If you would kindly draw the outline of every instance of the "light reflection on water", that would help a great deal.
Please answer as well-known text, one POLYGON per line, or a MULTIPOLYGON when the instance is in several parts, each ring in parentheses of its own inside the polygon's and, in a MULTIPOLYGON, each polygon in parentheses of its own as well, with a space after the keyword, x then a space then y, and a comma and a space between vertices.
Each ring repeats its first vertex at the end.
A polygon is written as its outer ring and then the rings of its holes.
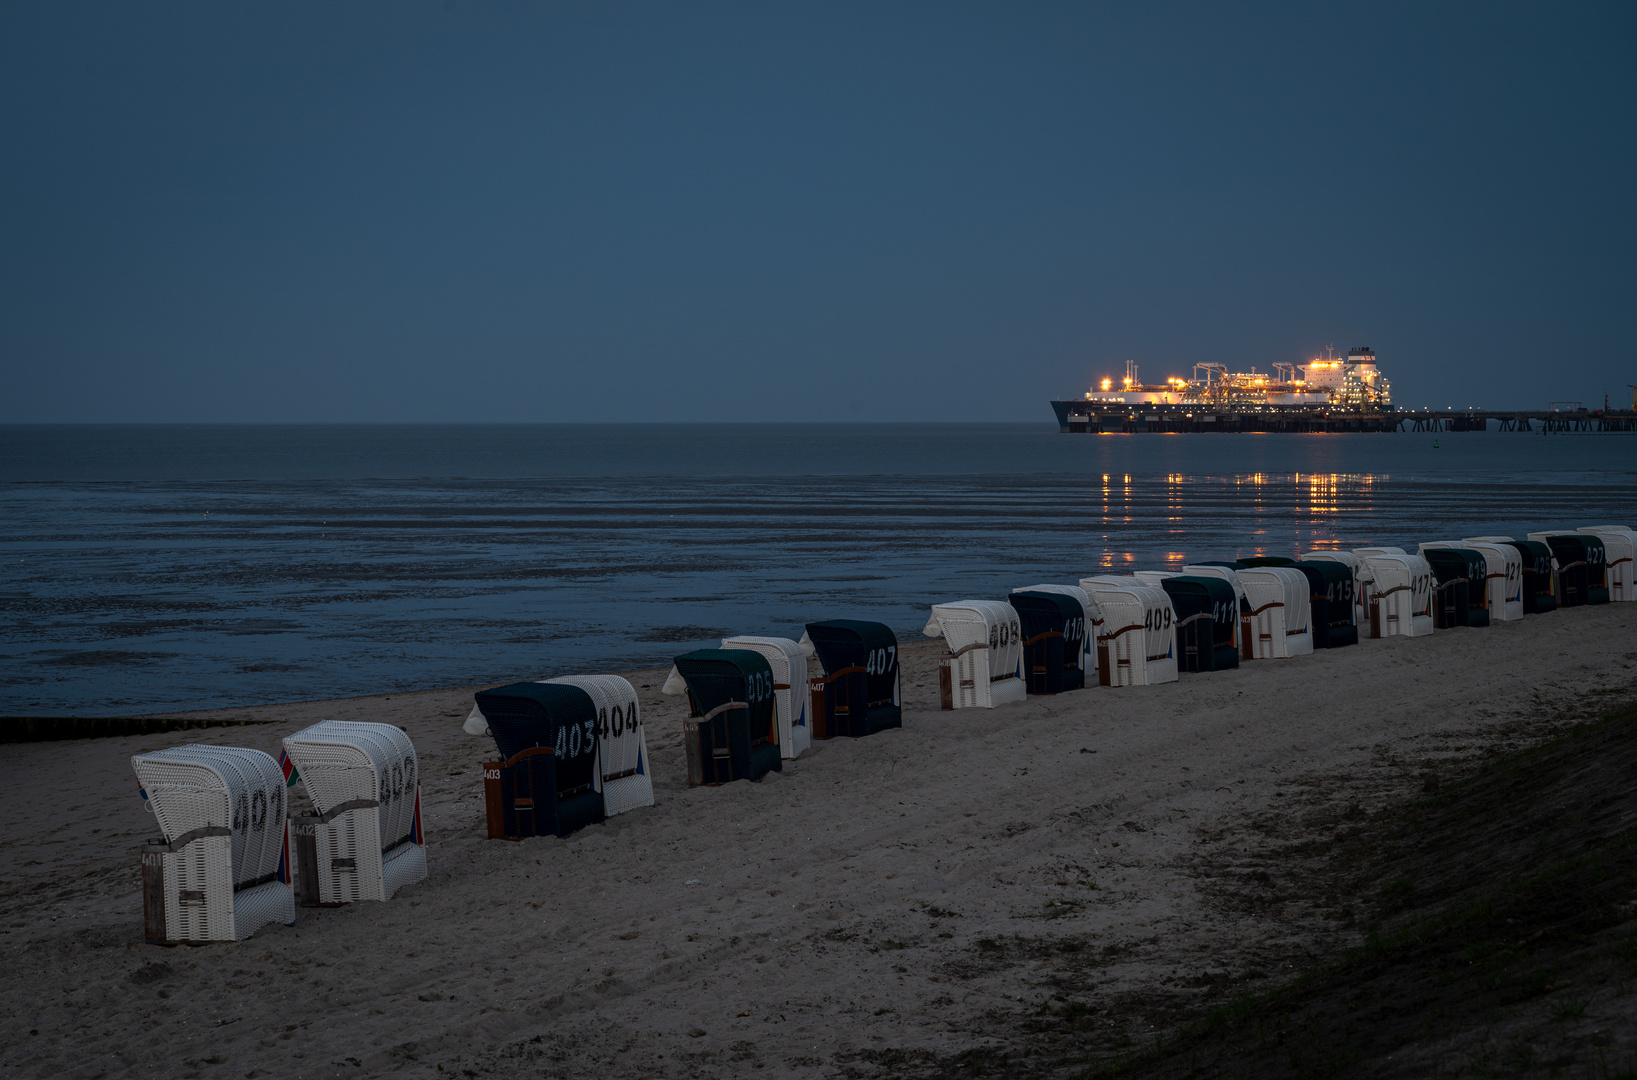
POLYGON ((597 478, 65 482, 0 484, 0 714, 107 713, 312 698, 656 664, 727 631, 799 635, 804 621, 839 616, 878 618, 914 638, 932 601, 1001 596, 1017 585, 1250 554, 1290 555, 1316 545, 1386 545, 1606 521, 1637 523, 1637 496, 1617 472, 1416 475, 1363 471, 1209 471, 1191 471, 813 476, 620 476, 597 478))

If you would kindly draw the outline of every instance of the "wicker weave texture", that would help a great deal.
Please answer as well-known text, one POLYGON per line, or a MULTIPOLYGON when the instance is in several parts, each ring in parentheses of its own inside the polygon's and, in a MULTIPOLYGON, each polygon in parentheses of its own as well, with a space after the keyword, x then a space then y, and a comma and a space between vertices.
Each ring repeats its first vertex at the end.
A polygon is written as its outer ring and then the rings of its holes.
POLYGON ((377 805, 345 810, 315 828, 321 903, 336 903, 387 899, 393 894, 384 877, 383 850, 395 848, 415 834, 418 798, 418 761, 411 741, 402 730, 390 724, 324 721, 285 738, 284 746, 319 814, 328 815, 347 802, 372 801, 377 805))
POLYGON ((600 764, 596 783, 604 798, 605 814, 610 816, 654 804, 652 777, 638 695, 630 682, 619 675, 600 674, 560 677, 543 681, 580 687, 589 694, 597 708, 600 764))
POLYGON ((229 837, 219 835, 201 838, 186 845, 179 851, 163 855, 165 898, 166 936, 169 941, 232 941, 238 939, 234 918, 235 896, 232 880, 232 845, 229 837))
POLYGON ((408 735, 391 724, 323 721, 284 739, 285 750, 301 773, 302 780, 319 813, 326 813, 334 806, 357 799, 375 799, 379 804, 382 843, 390 845, 410 835, 414 825, 415 797, 418 790, 418 760, 408 735))
POLYGON ((429 872, 424 846, 406 841, 385 855, 383 865, 383 899, 390 899, 402 887, 424 880, 429 872))
POLYGON ((268 923, 292 924, 296 918, 293 890, 289 884, 273 881, 240 890, 234 894, 232 904, 236 940, 243 940, 268 923))
POLYGON ((766 658, 773 673, 781 755, 785 759, 793 759, 812 746, 812 729, 809 714, 810 707, 807 656, 799 643, 792 639, 777 637, 737 636, 722 639, 721 647, 725 649, 745 649, 757 652, 766 658))
POLYGON ((1104 630, 1098 637, 1097 648, 1107 653, 1109 686, 1138 686, 1174 681, 1178 678, 1174 646, 1174 610, 1169 597, 1162 588, 1143 584, 1133 578, 1094 577, 1081 580, 1081 584, 1098 604, 1103 614, 1104 630))
POLYGON ((210 827, 228 828, 231 833, 230 887, 260 879, 276 872, 282 852, 286 784, 276 761, 263 751, 244 748, 192 745, 132 757, 132 765, 166 841, 171 842, 194 830, 210 827))
POLYGON ((1255 567, 1236 572, 1254 613, 1255 655, 1256 659, 1287 658, 1312 653, 1310 592, 1306 576, 1299 571, 1285 567, 1255 567))
POLYGON ((1373 581, 1372 604, 1379 608, 1378 626, 1382 637, 1399 636, 1424 636, 1432 633, 1434 628, 1431 610, 1432 571, 1427 561, 1416 554, 1368 554, 1362 558, 1371 573, 1373 581))
POLYGON ((1026 698, 1026 685, 1019 677, 1023 653, 1020 623, 1016 612, 1009 603, 995 601, 963 600, 932 606, 929 620, 923 632, 930 637, 942 636, 953 659, 953 703, 955 708, 991 708, 1026 698), (1014 693, 1007 683, 1015 683, 1024 693, 1014 693))
POLYGON ((344 811, 329 822, 317 824, 314 829, 321 903, 329 904, 388 899, 384 884, 378 810, 374 807, 344 811))

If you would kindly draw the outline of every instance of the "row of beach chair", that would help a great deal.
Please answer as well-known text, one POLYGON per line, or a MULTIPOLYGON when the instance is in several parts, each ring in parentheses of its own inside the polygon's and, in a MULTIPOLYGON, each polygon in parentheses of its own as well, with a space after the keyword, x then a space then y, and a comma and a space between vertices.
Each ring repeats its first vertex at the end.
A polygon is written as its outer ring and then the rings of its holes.
POLYGON ((1396 546, 1310 551, 1295 559, 1265 556, 1184 565, 1180 571, 1149 571, 1082 578, 1077 585, 1040 584, 1013 591, 1006 600, 966 600, 934 605, 924 633, 945 640, 949 652, 940 662, 940 693, 942 708, 992 708, 1033 695, 1062 693, 1095 684, 1113 687, 1171 682, 1183 674, 1223 670, 1251 660, 1284 659, 1355 644, 1362 637, 1424 636, 1436 630, 1483 626, 1567 607, 1634 600, 1635 533, 1625 526, 1593 526, 1571 531, 1531 532, 1524 541, 1496 535, 1422 543, 1414 554, 1396 546))
MULTIPOLYGON (((690 714, 682 729, 690 785, 714 786, 742 779, 757 780, 807 750, 815 739, 866 736, 901 724, 901 695, 896 636, 885 624, 851 620, 809 623, 801 640, 741 635, 722 639, 719 648, 693 651, 676 657, 661 692, 687 698, 690 714), (824 674, 809 680, 809 658, 818 657, 824 674)), ((489 837, 511 840, 548 835, 562 837, 612 815, 654 802, 639 700, 630 682, 616 675, 594 675, 515 683, 477 693, 465 730, 494 739, 498 758, 483 764, 489 837)))
POLYGON ((146 807, 154 814, 163 837, 145 844, 142 861, 146 940, 164 944, 242 940, 270 922, 293 923, 297 899, 310 906, 331 906, 366 900, 388 900, 400 887, 426 878, 427 866, 420 816, 418 761, 407 733, 389 724, 324 721, 285 738, 280 759, 255 749, 196 744, 137 755, 131 760, 146 807), (311 810, 291 815, 288 795, 298 782, 311 803, 311 810))
MULTIPOLYGON (((1357 644, 1361 637, 1421 636, 1443 629, 1486 626, 1564 607, 1633 600, 1637 533, 1618 525, 1424 543, 1413 554, 1395 546, 1310 551, 1295 559, 1261 556, 1017 588, 1004 600, 965 600, 933 605, 924 633, 947 644, 938 668, 942 708, 984 708, 1091 687, 1135 686, 1357 644)), ((293 923, 296 905, 325 906, 388 898, 427 874, 415 751, 406 733, 388 724, 325 721, 285 738, 279 761, 259 750, 194 744, 132 758, 144 799, 164 834, 142 853, 146 939, 166 943, 242 940, 269 922, 293 923), (298 782, 312 806, 293 813, 288 796, 298 782)), ((661 691, 688 699, 689 715, 683 726, 689 783, 701 787, 762 778, 822 739, 867 736, 902 725, 902 688, 896 635, 881 622, 832 620, 808 624, 801 639, 739 635, 677 657, 661 691)), ((513 683, 477 693, 464 730, 493 740, 497 756, 483 765, 488 835, 496 839, 561 836, 655 802, 639 697, 628 679, 602 674, 513 683)))

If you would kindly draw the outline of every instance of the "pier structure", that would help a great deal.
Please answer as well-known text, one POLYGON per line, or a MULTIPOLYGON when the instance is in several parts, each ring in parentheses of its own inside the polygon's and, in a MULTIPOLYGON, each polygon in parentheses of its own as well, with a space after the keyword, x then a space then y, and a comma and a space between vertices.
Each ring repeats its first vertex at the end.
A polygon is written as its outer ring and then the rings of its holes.
POLYGON ((1138 404, 1085 400, 1056 400, 1051 402, 1063 433, 1190 433, 1211 432, 1234 433, 1283 432, 1287 433, 1416 432, 1458 432, 1495 430, 1515 432, 1585 433, 1637 432, 1637 410, 1546 409, 1542 410, 1392 410, 1367 412, 1318 407, 1271 406, 1258 408, 1211 409, 1195 404, 1148 402, 1138 404))

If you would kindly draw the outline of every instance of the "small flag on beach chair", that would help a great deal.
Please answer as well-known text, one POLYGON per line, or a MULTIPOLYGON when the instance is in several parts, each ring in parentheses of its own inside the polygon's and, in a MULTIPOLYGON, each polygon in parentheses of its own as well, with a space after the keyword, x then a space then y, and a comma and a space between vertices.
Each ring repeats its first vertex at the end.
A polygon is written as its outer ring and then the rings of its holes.
POLYGON ((283 774, 287 788, 292 787, 301 779, 293 761, 281 750, 279 758, 279 766, 283 774))

